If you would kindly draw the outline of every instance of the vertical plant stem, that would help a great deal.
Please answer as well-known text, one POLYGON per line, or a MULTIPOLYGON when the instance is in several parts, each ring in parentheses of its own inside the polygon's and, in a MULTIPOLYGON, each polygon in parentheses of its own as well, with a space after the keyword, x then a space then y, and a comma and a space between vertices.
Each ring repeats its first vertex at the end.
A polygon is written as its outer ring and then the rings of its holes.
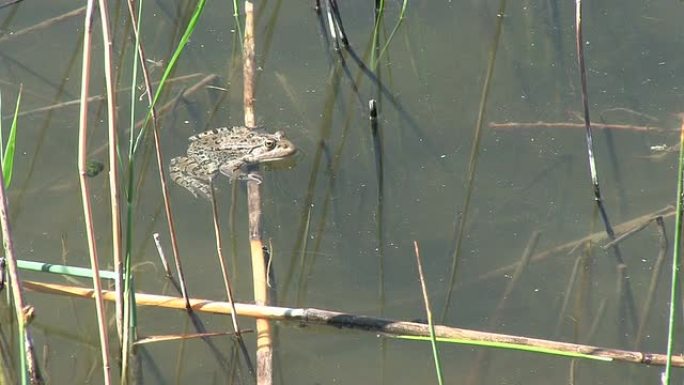
POLYGON ((108 11, 109 7, 107 0, 98 0, 102 30, 105 78, 107 98, 108 124, 108 148, 110 201, 112 228, 112 249, 114 264, 114 269, 117 274, 116 287, 119 302, 116 307, 119 338, 122 339, 123 299, 123 290, 121 282, 123 262, 121 251, 121 213, 119 205, 120 201, 119 193, 120 189, 119 182, 119 165, 117 156, 118 144, 116 98, 112 67, 112 42, 110 34, 109 17, 108 11))
POLYGON ((255 52, 254 29, 254 13, 252 1, 248 0, 244 2, 245 20, 245 27, 243 43, 243 93, 244 117, 245 127, 252 128, 256 127, 254 104, 255 97, 254 95, 255 73, 255 52))
MULTIPOLYGON (((92 208, 90 198, 89 185, 87 177, 87 151, 88 107, 87 103, 90 74, 90 65, 94 0, 89 0, 87 4, 84 29, 83 58, 80 111, 79 118, 79 148, 78 157, 79 175, 84 216, 92 272, 93 286, 95 295, 101 353, 103 362, 103 369, 104 381, 106 385, 110 384, 110 373, 109 348, 106 319, 99 273, 99 266, 94 228, 92 218, 92 208)), ((112 163, 111 167, 119 166, 112 163)))
MULTIPOLYGON (((266 270, 268 254, 263 251, 265 250, 261 237, 261 205, 260 184, 251 179, 247 182, 248 196, 249 233, 252 262, 254 300, 257 305, 269 305, 266 270)), ((254 15, 253 2, 248 0, 244 2, 245 20, 243 55, 243 79, 244 83, 243 94, 245 126, 249 128, 256 126, 254 103, 255 65, 254 15)), ((257 344, 256 357, 256 385, 269 385, 273 383, 273 367, 272 332, 270 322, 266 319, 258 318, 256 322, 257 344)))

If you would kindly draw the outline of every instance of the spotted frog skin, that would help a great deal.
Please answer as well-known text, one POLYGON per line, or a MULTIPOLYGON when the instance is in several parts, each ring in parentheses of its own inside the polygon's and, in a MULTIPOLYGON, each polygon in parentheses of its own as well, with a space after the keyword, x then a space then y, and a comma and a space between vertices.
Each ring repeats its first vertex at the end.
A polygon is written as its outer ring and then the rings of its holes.
POLYGON ((288 157, 296 152, 296 148, 285 136, 281 131, 272 134, 259 130, 251 130, 244 127, 224 127, 214 129, 189 137, 190 144, 187 150, 186 156, 180 156, 172 159, 170 163, 170 176, 173 181, 191 192, 195 197, 202 196, 211 200, 211 181, 220 173, 228 177, 231 181, 240 178, 244 175, 243 170, 245 166, 275 161, 288 157))

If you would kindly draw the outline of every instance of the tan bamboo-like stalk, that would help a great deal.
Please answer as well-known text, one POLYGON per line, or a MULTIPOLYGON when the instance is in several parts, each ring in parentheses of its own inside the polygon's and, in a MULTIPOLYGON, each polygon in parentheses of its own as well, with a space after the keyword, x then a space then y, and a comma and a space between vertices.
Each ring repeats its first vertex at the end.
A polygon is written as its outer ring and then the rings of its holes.
POLYGON ((92 211, 87 173, 87 137, 88 107, 87 103, 90 74, 90 62, 94 0, 89 0, 86 8, 83 48, 83 59, 81 93, 81 101, 79 119, 79 146, 78 159, 79 175, 86 232, 93 277, 93 285, 96 302, 96 307, 103 365, 104 384, 110 384, 110 373, 109 346, 106 320, 102 290, 99 277, 99 267, 95 235, 92 217, 92 211))
POLYGON ((116 308, 117 329, 120 340, 122 338, 123 310, 123 288, 122 284, 123 262, 121 248, 122 241, 121 232, 121 223, 119 173, 119 164, 117 155, 118 143, 116 101, 116 93, 114 83, 112 65, 112 40, 111 40, 107 0, 98 0, 102 30, 105 80, 107 99, 108 123, 108 145, 109 177, 112 241, 112 249, 114 265, 114 269, 117 274, 116 286, 119 297, 116 308))
MULTIPOLYGON (((429 336, 429 328, 427 324, 379 318, 322 309, 306 308, 291 308, 239 303, 234 303, 235 308, 240 316, 290 322, 295 324, 320 325, 341 329, 353 330, 372 333, 374 337, 379 334, 387 336, 416 336, 425 337, 429 336)), ((551 349, 562 352, 583 354, 609 361, 614 361, 663 366, 667 359, 665 354, 623 350, 596 346, 563 342, 496 333, 485 332, 442 325, 435 325, 435 336, 439 339, 450 338, 465 343, 483 342, 488 343, 506 343, 551 349)), ((24 289, 46 293, 72 296, 82 298, 94 298, 94 289, 31 281, 24 281, 24 289)), ((136 293, 137 305, 172 309, 185 310, 185 302, 183 298, 152 294, 136 293)), ((232 306, 226 302, 190 298, 193 311, 228 315, 232 306)), ((684 367, 684 355, 672 355, 672 366, 684 367)), ((115 297, 114 292, 104 290, 102 294, 106 300, 113 301, 115 297)))
MULTIPOLYGON (((254 302, 259 305, 269 305, 266 269, 267 262, 261 237, 261 203, 260 184, 250 179, 247 184, 248 194, 249 229, 250 244, 252 263, 254 302)), ((252 129, 256 124, 254 103, 255 63, 254 14, 252 1, 246 0, 244 4, 245 16, 245 24, 243 50, 243 94, 245 126, 252 129)), ((273 361, 272 334, 270 322, 266 319, 256 318, 256 325, 257 338, 256 343, 256 381, 257 385, 271 385, 273 381, 273 361)))
POLYGON ((22 283, 19 277, 17 267, 17 260, 14 253, 14 248, 11 228, 9 220, 9 212, 5 189, 5 182, 1 171, 0 173, 0 225, 2 229, 2 235, 11 287, 11 292, 14 303, 15 313, 20 334, 20 338, 24 338, 25 347, 25 351, 20 354, 25 354, 27 361, 27 367, 31 384, 42 384, 43 382, 40 377, 30 334, 28 327, 30 307, 25 304, 23 297, 22 283))

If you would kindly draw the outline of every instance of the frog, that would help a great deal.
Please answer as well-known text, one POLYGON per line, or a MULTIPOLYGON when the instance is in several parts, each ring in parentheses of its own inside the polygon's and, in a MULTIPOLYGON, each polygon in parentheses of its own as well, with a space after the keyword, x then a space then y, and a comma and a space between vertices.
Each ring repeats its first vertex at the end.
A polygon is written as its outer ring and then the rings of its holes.
POLYGON ((171 180, 190 191, 196 198, 202 196, 210 200, 212 195, 211 186, 213 180, 220 174, 228 177, 231 182, 240 179, 252 179, 261 184, 261 180, 252 176, 245 177, 244 171, 247 166, 276 161, 289 157, 296 152, 296 148, 292 142, 286 138, 284 133, 280 131, 269 133, 262 129, 251 129, 241 126, 215 128, 189 137, 189 145, 185 156, 181 156, 171 159, 169 168, 171 180))

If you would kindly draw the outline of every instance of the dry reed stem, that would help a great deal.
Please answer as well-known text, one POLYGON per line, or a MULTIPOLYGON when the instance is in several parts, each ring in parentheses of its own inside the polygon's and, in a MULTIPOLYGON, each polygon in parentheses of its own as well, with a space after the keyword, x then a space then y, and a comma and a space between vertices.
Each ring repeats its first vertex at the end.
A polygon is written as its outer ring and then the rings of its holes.
MULTIPOLYGON (((254 302, 259 305, 265 305, 269 304, 266 271, 266 256, 261 236, 261 202, 260 185, 254 180, 250 179, 247 184, 248 194, 249 232, 252 263, 254 302)), ((246 0, 244 4, 245 16, 245 23, 243 53, 243 79, 244 83, 243 94, 245 127, 254 128, 256 124, 254 101, 255 65, 254 16, 253 2, 246 0)), ((273 358, 271 325, 267 319, 257 318, 256 323, 257 340, 256 361, 257 372, 256 377, 256 385, 269 385, 273 383, 273 358)))
MULTIPOLYGON (((337 328, 369 332, 375 337, 378 333, 390 336, 407 335, 429 337, 429 329, 427 324, 386 319, 313 308, 290 308, 252 304, 234 303, 236 310, 240 316, 291 322, 295 324, 319 325, 337 328)), ((667 358, 665 354, 631 351, 517 336, 485 332, 447 326, 435 325, 435 336, 441 339, 449 338, 465 342, 484 342, 505 343, 557 350, 570 353, 578 353, 615 361, 663 366, 667 358)), ((94 289, 31 281, 24 281, 24 287, 28 290, 50 294, 65 295, 82 298, 93 298, 95 294, 94 289)), ((137 305, 172 309, 185 310, 185 301, 181 297, 136 293, 137 305)), ((226 302, 191 298, 190 302, 194 311, 215 314, 230 314, 231 306, 226 302)), ((684 368, 684 355, 672 356, 672 365, 684 368)), ((113 292, 105 290, 101 293, 106 300, 113 301, 115 297, 113 292)))
MULTIPOLYGON (((82 78, 81 89, 81 102, 79 119, 79 151, 78 155, 79 177, 81 188, 81 196, 91 265, 93 285, 96 302, 96 308, 103 366, 104 384, 110 384, 110 375, 109 346, 105 311, 99 274, 99 266, 95 234, 92 217, 92 211, 87 173, 87 147, 88 111, 87 100, 90 76, 90 65, 94 0, 89 0, 87 4, 84 29, 82 78)), ((112 167, 118 167, 115 163, 112 167)))
POLYGON ((232 287, 228 270, 225 263, 225 259, 222 251, 223 247, 219 222, 218 217, 218 206, 215 198, 214 185, 212 182, 211 187, 211 194, 212 216, 218 261, 220 266, 228 301, 233 307, 231 313, 232 325, 237 337, 241 339, 241 334, 238 322, 234 310, 234 299, 232 287))
POLYGON ((133 1, 129 0, 127 3, 134 33, 138 42, 138 51, 148 102, 151 107, 152 128, 155 147, 155 151, 165 212, 167 220, 167 225, 170 237, 175 266, 177 271, 182 295, 186 300, 189 309, 187 286, 185 282, 180 256, 176 234, 174 218, 170 200, 164 160, 161 147, 158 123, 158 117, 156 108, 153 104, 153 94, 152 83, 147 69, 144 51, 141 39, 139 35, 136 12, 135 14, 133 1))
POLYGON ((422 260, 419 247, 418 242, 414 240, 414 251, 416 259, 420 285, 424 303, 426 315, 428 322, 430 336, 433 350, 434 358, 439 384, 443 384, 443 376, 441 367, 440 358, 436 344, 435 330, 433 322, 432 311, 429 299, 429 297, 422 264, 422 260))
MULTIPOLYGON (((24 303, 22 283, 19 277, 17 266, 17 259, 14 253, 14 249, 12 233, 9 217, 8 201, 6 196, 4 176, 0 171, 0 225, 2 229, 2 236, 6 259, 6 263, 10 278, 11 291, 17 323, 19 326, 19 331, 23 331, 18 338, 24 339, 25 351, 18 354, 24 354, 27 360, 28 373, 31 384, 42 384, 43 380, 40 376, 30 333, 28 328, 29 318, 32 308, 24 303)), ((24 374, 20 377, 24 378, 24 374)))
POLYGON ((123 317, 124 295, 122 283, 123 269, 121 223, 119 172, 119 164, 117 155, 118 147, 117 103, 112 66, 112 42, 110 33, 109 16, 108 12, 109 6, 107 0, 99 0, 99 6, 103 43, 103 58, 107 98, 108 134, 109 185, 112 234, 112 253, 114 269, 117 274, 116 287, 119 294, 119 300, 116 307, 117 329, 120 341, 123 337, 123 317))

